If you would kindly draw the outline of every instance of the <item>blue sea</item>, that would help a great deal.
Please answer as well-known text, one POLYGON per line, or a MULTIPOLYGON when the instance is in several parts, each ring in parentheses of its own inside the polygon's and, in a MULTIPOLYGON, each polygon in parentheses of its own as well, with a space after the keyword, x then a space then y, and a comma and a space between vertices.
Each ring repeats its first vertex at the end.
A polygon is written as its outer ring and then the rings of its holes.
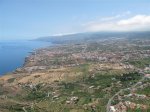
POLYGON ((9 72, 13 71, 17 68, 22 66, 24 63, 25 57, 29 55, 30 53, 31 52, 36 49, 39 48, 50 46, 53 45, 49 42, 45 42, 35 41, 19 40, 14 40, 12 41, 0 41, 0 75, 3 75, 9 72))

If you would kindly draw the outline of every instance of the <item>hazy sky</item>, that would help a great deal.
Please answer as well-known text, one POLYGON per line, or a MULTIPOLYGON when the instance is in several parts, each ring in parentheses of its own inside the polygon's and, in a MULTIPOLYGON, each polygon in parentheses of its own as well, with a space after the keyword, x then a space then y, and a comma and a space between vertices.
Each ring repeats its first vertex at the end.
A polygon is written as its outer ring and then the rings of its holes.
POLYGON ((34 38, 43 36, 63 34, 82 32, 95 31, 119 31, 150 30, 150 0, 0 0, 0 39, 16 39, 34 38))

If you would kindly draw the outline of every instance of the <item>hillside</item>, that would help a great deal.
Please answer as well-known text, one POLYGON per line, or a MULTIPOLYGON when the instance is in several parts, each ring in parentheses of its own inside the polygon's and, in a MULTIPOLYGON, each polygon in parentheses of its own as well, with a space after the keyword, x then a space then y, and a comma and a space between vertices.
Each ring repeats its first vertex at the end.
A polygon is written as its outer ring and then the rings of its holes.
POLYGON ((70 34, 66 35, 52 36, 50 36, 37 38, 36 40, 39 41, 49 41, 56 44, 60 44, 75 43, 80 43, 92 41, 102 41, 108 39, 115 39, 113 38, 118 39, 120 38, 125 39, 123 38, 130 39, 140 39, 144 38, 147 39, 147 38, 149 39, 150 32, 148 31, 146 32, 99 32, 83 33, 70 34))
MULTIPOLYGON (((123 112, 137 111, 148 112, 150 109, 150 94, 149 90, 150 84, 150 62, 149 64, 150 56, 150 39, 147 32, 146 35, 143 39, 140 34, 132 34, 137 38, 124 38, 112 37, 108 39, 106 38, 102 41, 97 41, 98 36, 93 37, 95 40, 82 43, 74 43, 62 45, 58 45, 45 48, 38 49, 25 59, 24 67, 17 69, 13 72, 0 77, 0 111, 3 112, 107 112, 123 112)), ((123 35, 118 37, 125 37, 123 35)))

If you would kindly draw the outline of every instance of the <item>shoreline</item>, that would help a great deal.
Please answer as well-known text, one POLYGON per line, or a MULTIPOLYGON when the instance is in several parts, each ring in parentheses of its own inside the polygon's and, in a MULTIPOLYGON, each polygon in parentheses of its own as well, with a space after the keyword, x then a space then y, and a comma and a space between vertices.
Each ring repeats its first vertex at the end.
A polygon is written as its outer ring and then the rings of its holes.
MULTIPOLYGON (((6 61, 8 64, 7 66, 5 65, 6 66, 0 65, 2 66, 2 70, 0 74, 0 78, 1 77, 5 75, 10 74, 14 72, 16 72, 17 69, 23 68, 25 63, 25 59, 29 57, 38 50, 41 49, 53 46, 56 46, 53 43, 49 42, 39 42, 41 41, 37 42, 38 41, 23 40, 26 42, 22 44, 22 42, 20 43, 19 41, 19 45, 18 43, 17 45, 18 41, 14 41, 7 43, 6 42, 0 46, 0 47, 7 46, 17 46, 17 48, 15 49, 9 48, 11 49, 7 49, 7 51, 4 55, 4 57, 3 54, 1 60, 2 60, 2 64, 5 63, 5 61, 3 61, 8 59, 7 58, 10 60, 8 61, 6 61), (13 56, 13 58, 10 58, 9 55, 10 57, 12 53, 13 53, 12 57, 13 56), (29 46, 27 42, 28 42, 28 41, 32 43, 29 43, 29 46), (11 63, 10 59, 11 60, 13 61, 11 63), (3 57, 5 59, 3 60, 3 57), (11 67, 11 68, 9 67, 10 65, 11 67), (33 46, 32 44, 33 41, 33 46), (21 49, 20 47, 21 44, 21 49), (16 59, 12 59, 14 58, 15 58, 16 59), (13 68, 15 69, 10 69, 13 68), (16 56, 14 56, 13 55, 14 55, 16 56)), ((5 50, 5 49, 1 49, 3 53, 3 50, 5 50)))

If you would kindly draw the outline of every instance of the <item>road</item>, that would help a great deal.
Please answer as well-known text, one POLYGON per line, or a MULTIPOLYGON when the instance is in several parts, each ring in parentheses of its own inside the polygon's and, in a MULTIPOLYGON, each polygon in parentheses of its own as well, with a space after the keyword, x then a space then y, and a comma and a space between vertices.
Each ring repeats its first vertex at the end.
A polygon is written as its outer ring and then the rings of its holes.
POLYGON ((143 76, 142 79, 141 79, 136 83, 130 87, 128 88, 122 89, 119 91, 114 95, 110 98, 107 104, 106 110, 108 111, 106 112, 110 112, 110 109, 111 103, 115 96, 117 96, 124 91, 128 90, 129 88, 130 90, 134 88, 138 85, 138 83, 143 81, 145 78, 145 76, 143 76))

